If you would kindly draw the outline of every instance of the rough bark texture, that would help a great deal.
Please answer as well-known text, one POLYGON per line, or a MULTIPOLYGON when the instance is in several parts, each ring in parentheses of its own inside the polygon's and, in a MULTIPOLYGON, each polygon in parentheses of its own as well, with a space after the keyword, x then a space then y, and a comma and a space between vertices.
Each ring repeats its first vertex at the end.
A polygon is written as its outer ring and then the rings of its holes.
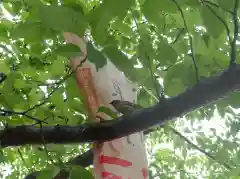
POLYGON ((183 115, 206 105, 214 102, 226 96, 230 93, 235 91, 239 91, 240 87, 240 65, 235 65, 216 76, 202 81, 198 84, 182 93, 177 96, 161 101, 157 104, 151 107, 138 110, 130 115, 125 115, 113 120, 103 122, 99 124, 88 124, 77 126, 63 126, 59 125, 55 126, 45 126, 41 128, 30 126, 22 126, 12 127, 10 126, 0 131, 1 147, 15 146, 29 144, 42 144, 44 138, 44 143, 54 143, 58 144, 63 143, 81 143, 101 141, 111 140, 120 137, 145 130, 155 125, 162 125, 167 121, 183 115))

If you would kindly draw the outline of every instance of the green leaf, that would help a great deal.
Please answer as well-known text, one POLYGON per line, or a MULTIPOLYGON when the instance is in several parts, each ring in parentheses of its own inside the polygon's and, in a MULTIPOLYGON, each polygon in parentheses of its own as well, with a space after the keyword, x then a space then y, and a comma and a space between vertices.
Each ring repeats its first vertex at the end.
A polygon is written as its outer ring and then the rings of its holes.
POLYGON ((199 146, 204 147, 205 145, 205 143, 202 137, 200 136, 196 136, 196 138, 198 145, 201 145, 199 146))
POLYGON ((207 7, 206 6, 202 6, 201 9, 201 14, 203 21, 203 23, 207 30, 209 34, 211 34, 214 38, 218 38, 223 32, 225 29, 224 25, 223 24, 219 19, 220 17, 226 24, 225 16, 224 18, 224 13, 219 10, 219 8, 212 8, 215 13, 215 14, 207 7))
POLYGON ((164 39, 160 39, 160 41, 158 45, 158 54, 156 58, 158 58, 155 60, 158 60, 162 66, 167 65, 167 66, 170 65, 174 64, 176 62, 178 55, 172 46, 166 42, 165 41, 164 39))
POLYGON ((72 167, 72 169, 70 173, 69 179, 94 179, 93 175, 87 170, 84 168, 79 166, 76 166, 72 167))
POLYGON ((103 106, 99 108, 98 111, 98 112, 102 112, 108 115, 114 119, 115 118, 117 118, 117 114, 109 108, 107 107, 103 107, 103 106))
POLYGON ((147 106, 149 106, 151 104, 149 96, 150 98, 150 96, 147 92, 147 91, 143 89, 141 89, 138 91, 137 102, 138 104, 144 107, 147 106))
POLYGON ((24 80, 20 79, 15 79, 14 82, 14 86, 16 89, 20 89, 25 87, 26 83, 24 80))
POLYGON ((68 99, 75 99, 73 98, 78 97, 80 96, 79 93, 79 89, 77 85, 77 83, 74 77, 73 76, 69 77, 65 82, 66 82, 66 91, 68 99))
POLYGON ((60 171, 60 168, 58 167, 52 167, 45 170, 42 170, 40 173, 36 178, 37 179, 51 179, 55 177, 60 171))
POLYGON ((156 158, 159 160, 161 160, 170 156, 171 156, 172 152, 170 149, 166 148, 161 148, 163 149, 158 150, 156 154, 156 158))
POLYGON ((99 6, 95 7, 91 13, 89 15, 89 20, 93 22, 92 23, 96 25, 97 23, 101 21, 103 24, 107 24, 110 20, 116 17, 124 17, 127 12, 131 6, 133 6, 135 2, 134 0, 122 0, 120 4, 118 1, 119 0, 104 0, 99 6))
POLYGON ((167 72, 164 78, 164 87, 166 95, 171 96, 175 96, 179 94, 185 90, 185 86, 181 78, 183 74, 183 73, 186 69, 186 67, 183 63, 179 63, 170 68, 167 72))
POLYGON ((112 23, 111 27, 116 30, 122 31, 120 32, 122 33, 126 36, 130 37, 133 36, 133 31, 131 27, 127 24, 126 24, 123 22, 119 20, 117 20, 113 23, 112 23))
POLYGON ((226 0, 228 1, 224 0, 217 0, 217 1, 220 6, 220 7, 224 8, 233 12, 234 4, 235 0, 226 0))
MULTIPOLYGON (((163 30, 165 22, 165 18, 162 14, 160 10, 158 5, 154 5, 150 0, 145 0, 147 1, 143 4, 142 9, 142 11, 144 15, 150 23, 152 23, 156 25, 159 31, 163 30)), ((152 2, 157 3, 162 3, 160 2, 155 0, 152 2)))
POLYGON ((227 149, 223 147, 223 148, 220 149, 216 154, 216 158, 219 160, 223 162, 227 162, 229 159, 229 153, 227 149))
POLYGON ((203 36, 197 35, 196 34, 193 40, 194 44, 195 54, 208 55, 210 51, 208 50, 209 48, 206 44, 203 38, 201 37, 203 36))
POLYGON ((71 0, 67 0, 62 2, 64 6, 69 7, 73 9, 78 12, 82 12, 80 13, 85 14, 86 9, 87 11, 86 7, 87 8, 84 3, 83 3, 79 1, 71 0))
POLYGON ((0 152, 0 164, 7 161, 6 159, 7 159, 2 150, 0 152))
POLYGON ((231 135, 235 137, 240 131, 240 122, 239 122, 235 121, 237 122, 232 122, 230 128, 231 135))
MULTIPOLYGON (((187 53, 189 49, 188 45, 186 40, 182 39, 184 40, 179 40, 175 43, 171 45, 178 55, 179 54, 187 54, 187 53)), ((162 57, 160 55, 159 53, 159 57, 162 57)))
POLYGON ((50 28, 61 32, 72 32, 80 35, 84 35, 83 34, 88 24, 83 14, 80 12, 68 7, 64 7, 55 5, 52 5, 46 6, 43 5, 39 7, 37 15, 38 17, 46 28, 50 28))
POLYGON ((175 13, 177 11, 177 7, 176 6, 172 1, 166 0, 160 0, 162 1, 154 0, 146 0, 144 4, 145 12, 153 12, 153 14, 156 14, 156 12, 161 11, 167 12, 170 13, 175 13))
POLYGON ((54 51, 57 55, 65 57, 72 57, 81 56, 82 52, 81 54, 81 50, 78 46, 71 44, 66 44, 58 46, 58 48, 54 51))
POLYGON ((69 118, 68 125, 75 125, 73 126, 77 125, 82 124, 85 120, 83 116, 79 115, 71 115, 67 117, 69 118))
POLYGON ((134 71, 132 70, 134 70, 132 62, 129 60, 127 56, 116 47, 114 46, 108 46, 103 49, 103 52, 119 70, 123 72, 128 76, 130 76, 134 71))
POLYGON ((33 55, 31 56, 37 56, 35 57, 41 58, 42 53, 45 49, 44 45, 39 43, 32 43, 30 49, 31 47, 31 51, 29 53, 33 55))
POLYGON ((124 18, 126 14, 130 7, 134 5, 135 1, 133 0, 122 0, 120 4, 118 1, 119 0, 104 0, 101 4, 93 9, 91 13, 89 13, 88 18, 93 29, 92 32, 92 34, 94 38, 97 42, 98 44, 102 45, 105 43, 107 35, 108 23, 114 18, 119 17, 120 19, 124 18))
POLYGON ((50 98, 52 103, 57 106, 62 107, 64 104, 63 94, 62 94, 61 90, 57 89, 59 90, 57 90, 52 94, 50 98))
POLYGON ((33 104, 35 104, 39 102, 39 100, 41 100, 44 96, 45 95, 42 91, 38 91, 36 88, 32 88, 29 94, 28 93, 29 97, 28 95, 29 99, 29 101, 33 104))
POLYGON ((93 37, 96 42, 100 45, 101 45, 105 44, 107 37, 107 33, 106 33, 108 29, 107 30, 108 24, 109 23, 106 23, 104 19, 101 19, 95 27, 93 27, 92 34, 93 37), (107 24, 104 24, 105 23, 107 24))
POLYGON ((10 68, 6 65, 5 61, 1 60, 0 61, 0 72, 5 73, 6 74, 10 72, 10 68))
POLYGON ((16 16, 18 14, 22 7, 22 3, 17 1, 16 2, 9 4, 11 3, 3 3, 4 8, 13 16, 16 16))
POLYGON ((65 70, 65 66, 64 59, 60 57, 57 58, 57 59, 52 62, 54 63, 50 66, 51 74, 54 76, 62 76, 64 74, 65 70))
POLYGON ((229 177, 230 175, 232 179, 235 175, 237 177, 233 179, 238 179, 240 174, 240 167, 235 167, 233 168, 229 171, 228 170, 229 177))
POLYGON ((199 0, 188 0, 184 3, 190 6, 195 7, 199 6, 199 0))
POLYGON ((37 22, 30 22, 26 21, 25 23, 21 23, 16 26, 12 31, 11 33, 12 33, 11 37, 15 39, 24 38, 27 42, 31 43, 36 42, 38 42, 43 39, 44 35, 43 33, 43 29, 41 25, 41 23, 37 22))
POLYGON ((151 64, 152 64, 151 60, 153 59, 153 55, 154 53, 152 45, 152 40, 149 34, 145 29, 143 26, 139 31, 140 31, 140 37, 141 41, 139 42, 137 52, 139 59, 139 60, 145 67, 150 68, 151 64))
POLYGON ((100 68, 101 68, 106 65, 107 61, 107 60, 101 52, 96 49, 95 48, 92 44, 91 42, 87 42, 87 48, 88 60, 93 63, 94 63, 97 70, 100 68))
POLYGON ((239 98, 240 100, 240 92, 234 92, 230 94, 228 98, 227 96, 228 104, 237 109, 238 108, 240 107, 239 98))

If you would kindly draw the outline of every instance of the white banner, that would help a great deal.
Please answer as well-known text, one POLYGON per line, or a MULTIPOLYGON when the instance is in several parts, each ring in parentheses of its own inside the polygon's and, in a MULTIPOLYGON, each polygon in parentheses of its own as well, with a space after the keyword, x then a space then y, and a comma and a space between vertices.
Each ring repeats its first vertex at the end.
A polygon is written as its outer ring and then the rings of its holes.
MULTIPOLYGON (((73 70, 81 63, 83 64, 77 69, 76 76, 77 83, 83 94, 86 100, 86 106, 90 115, 93 117, 100 115, 105 119, 107 118, 102 114, 96 114, 100 106, 108 107, 114 110, 114 108, 109 103, 114 100, 123 100, 135 103, 137 99, 136 88, 137 86, 126 79, 125 75, 115 67, 113 63, 109 60, 107 60, 107 64, 102 68, 96 70, 95 65, 89 62, 88 60, 81 62, 87 55, 86 45, 83 39, 72 33, 66 32, 64 35, 65 41, 79 46, 83 54, 82 57, 70 58, 73 70)), ((148 179, 147 160, 143 137, 143 133, 136 133, 131 135, 104 143, 100 145, 96 144, 94 148, 94 163, 95 179, 148 179)))

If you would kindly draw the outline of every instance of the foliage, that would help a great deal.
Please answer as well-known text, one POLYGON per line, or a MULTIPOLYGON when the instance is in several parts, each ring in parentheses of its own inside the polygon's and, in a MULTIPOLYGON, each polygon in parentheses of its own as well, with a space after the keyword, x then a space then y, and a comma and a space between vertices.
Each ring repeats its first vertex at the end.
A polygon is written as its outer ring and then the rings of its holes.
MULTIPOLYGON (((62 34, 67 31, 74 32, 81 36, 85 33, 91 41, 88 45, 89 60, 95 63, 97 69, 105 65, 107 56, 130 80, 139 85, 138 94, 138 103, 145 107, 155 104, 156 98, 163 89, 166 96, 175 96, 197 83, 197 75, 200 80, 215 75, 228 67, 231 47, 227 38, 233 36, 233 24, 232 19, 235 0, 135 0, 121 0, 121 4, 116 0, 94 0, 90 1, 84 0, 34 0, 5 0, 1 5, 2 10, 0 24, 0 71, 8 76, 0 85, 0 107, 11 112, 0 114, 1 125, 12 125, 35 124, 37 119, 44 119, 48 121, 48 125, 64 124, 75 125, 85 122, 86 116, 82 98, 79 93, 71 71, 68 66, 68 57, 79 53, 75 46, 65 45, 62 34)), ((239 104, 240 96, 239 92, 235 92, 229 97, 187 115, 148 135, 146 143, 149 157, 150 178, 238 178, 240 169, 239 134, 240 127, 239 104), (179 130, 183 135, 175 131, 171 127, 179 130)), ((52 177, 60 169, 51 165, 62 167, 63 162, 89 149, 89 145, 55 145, 29 146, 16 148, 6 148, 1 151, 0 160, 2 166, 11 166, 12 173, 6 177, 12 179, 22 177, 31 171, 46 168, 42 173, 42 178, 52 177)), ((72 167, 70 179, 83 175, 87 178, 92 178, 86 170, 72 167)))

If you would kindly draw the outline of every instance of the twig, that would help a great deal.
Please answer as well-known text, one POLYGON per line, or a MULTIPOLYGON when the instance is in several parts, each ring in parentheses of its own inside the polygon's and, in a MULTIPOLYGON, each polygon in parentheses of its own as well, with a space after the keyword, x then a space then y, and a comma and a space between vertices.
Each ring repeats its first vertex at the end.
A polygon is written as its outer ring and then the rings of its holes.
POLYGON ((230 31, 226 22, 213 10, 213 8, 208 5, 205 6, 216 16, 216 17, 224 26, 226 30, 228 38, 230 39, 228 39, 229 41, 230 46, 232 42, 232 40, 230 35, 230 31))
POLYGON ((7 76, 5 73, 0 72, 0 84, 4 81, 6 80, 7 76))
POLYGON ((51 118, 49 117, 51 116, 47 117, 44 119, 40 121, 42 122, 37 122, 31 126, 36 126, 38 124, 42 125, 40 124, 43 123, 48 119, 51 118))
POLYGON ((19 148, 18 150, 17 148, 17 150, 22 161, 28 170, 29 170, 29 167, 26 162, 24 158, 23 157, 22 153, 19 148))
POLYGON ((58 82, 56 87, 52 90, 44 100, 44 101, 39 104, 37 104, 27 110, 21 113, 25 114, 32 110, 34 110, 34 109, 43 105, 46 103, 47 103, 47 101, 52 94, 58 89, 60 85, 66 81, 69 77, 71 77, 72 74, 75 73, 78 68, 78 67, 82 66, 82 64, 86 61, 87 57, 87 55, 76 68, 76 69, 71 72, 70 74, 66 75, 63 79, 58 82))
POLYGON ((175 44, 178 40, 184 31, 184 28, 181 28, 181 31, 180 29, 175 39, 172 43, 173 44, 175 44))
POLYGON ((14 55, 14 53, 5 46, 6 45, 0 44, 0 48, 4 50, 6 53, 14 55))
POLYGON ((232 64, 236 63, 236 42, 238 35, 238 27, 239 29, 238 24, 238 1, 240 0, 235 0, 234 7, 233 19, 234 27, 234 35, 231 46, 231 58, 230 65, 234 65, 232 64))
POLYGON ((50 83, 45 83, 41 81, 35 80, 27 79, 27 82, 30 83, 37 83, 38 86, 45 86, 50 87, 58 84, 60 82, 58 81, 50 83))
MULTIPOLYGON (((154 77, 154 73, 152 67, 152 62, 149 56, 147 51, 145 51, 145 54, 144 52, 146 59, 147 57, 148 64, 148 68, 150 72, 152 82, 156 91, 156 93, 158 96, 158 100, 160 100, 162 98, 159 94, 158 88, 157 86, 157 82, 155 78, 154 77)), ((139 28, 137 20, 135 18, 133 14, 133 19, 136 25, 136 28, 139 33, 139 28)), ((145 43, 143 42, 142 42, 143 44, 145 43)))
MULTIPOLYGON (((184 31, 184 28, 181 28, 181 29, 178 33, 174 41, 172 42, 171 43, 171 44, 175 44, 177 42, 184 31)), ((175 64, 172 64, 170 65, 164 69, 161 70, 163 71, 168 71, 169 67, 170 68, 175 64)), ((155 30, 157 29, 154 29, 155 33, 159 36, 162 36, 155 30)), ((158 68, 162 65, 161 64, 160 62, 157 66, 156 64, 156 68, 158 68)))
POLYGON ((167 71, 174 65, 169 65, 169 66, 161 70, 163 71, 167 71))
POLYGON ((234 13, 231 11, 223 7, 222 7, 215 3, 207 0, 202 0, 202 2, 207 3, 218 8, 220 8, 229 13, 233 15, 234 13))
POLYGON ((147 55, 147 52, 145 52, 147 60, 148 60, 149 69, 151 77, 152 82, 156 91, 156 95, 158 96, 158 100, 160 100, 162 97, 159 92, 158 90, 157 81, 155 77, 154 78, 154 73, 152 69, 152 65, 150 57, 147 55))
POLYGON ((61 80, 57 85, 48 95, 44 100, 44 101, 39 104, 37 104, 27 110, 21 113, 26 114, 32 110, 36 109, 36 108, 41 106, 45 104, 46 102, 47 104, 47 101, 54 92, 58 89, 61 84, 62 84, 63 80, 61 80))
POLYGON ((48 158, 52 163, 54 166, 55 164, 55 163, 51 157, 49 156, 48 151, 46 145, 46 144, 42 130, 42 126, 40 123, 40 131, 43 143, 43 147, 44 145, 43 149, 45 152, 48 158))
POLYGON ((222 163, 219 161, 212 155, 199 147, 193 143, 179 132, 177 131, 173 128, 169 127, 170 131, 171 129, 173 133, 177 135, 193 147, 199 151, 204 154, 208 157, 215 161, 221 165, 223 165, 225 168, 230 169, 232 168, 226 163, 222 163))
POLYGON ((195 58, 193 47, 193 41, 188 29, 185 17, 184 16, 183 12, 181 8, 177 2, 175 1, 177 0, 172 0, 175 4, 180 12, 184 23, 184 26, 187 32, 190 44, 190 49, 192 54, 191 56, 193 63, 195 71, 196 79, 197 83, 199 83, 199 78, 198 69, 195 58))
POLYGON ((2 113, 1 112, 0 115, 8 116, 15 115, 21 115, 33 120, 38 122, 39 123, 43 123, 48 124, 48 123, 37 118, 29 115, 27 114, 24 113, 26 112, 19 112, 13 111, 2 109, 0 109, 0 113, 1 111, 2 113))
MULTIPOLYGON (((205 155, 218 163, 220 162, 213 156, 209 153, 199 147, 193 143, 179 132, 177 131, 173 128, 169 126, 168 127, 169 129, 173 131, 173 133, 177 135, 193 147, 202 153, 205 154, 205 155)), ((222 164, 221 162, 220 164, 225 166, 227 169, 231 169, 231 168, 228 164, 224 163, 222 164)), ((153 96, 156 101, 157 101, 157 99, 153 94, 148 91, 146 91, 149 95, 153 96)), ((152 130, 146 133, 152 132, 155 130, 152 130)), ((159 127, 162 127, 167 126, 165 125, 161 126, 159 127)))

